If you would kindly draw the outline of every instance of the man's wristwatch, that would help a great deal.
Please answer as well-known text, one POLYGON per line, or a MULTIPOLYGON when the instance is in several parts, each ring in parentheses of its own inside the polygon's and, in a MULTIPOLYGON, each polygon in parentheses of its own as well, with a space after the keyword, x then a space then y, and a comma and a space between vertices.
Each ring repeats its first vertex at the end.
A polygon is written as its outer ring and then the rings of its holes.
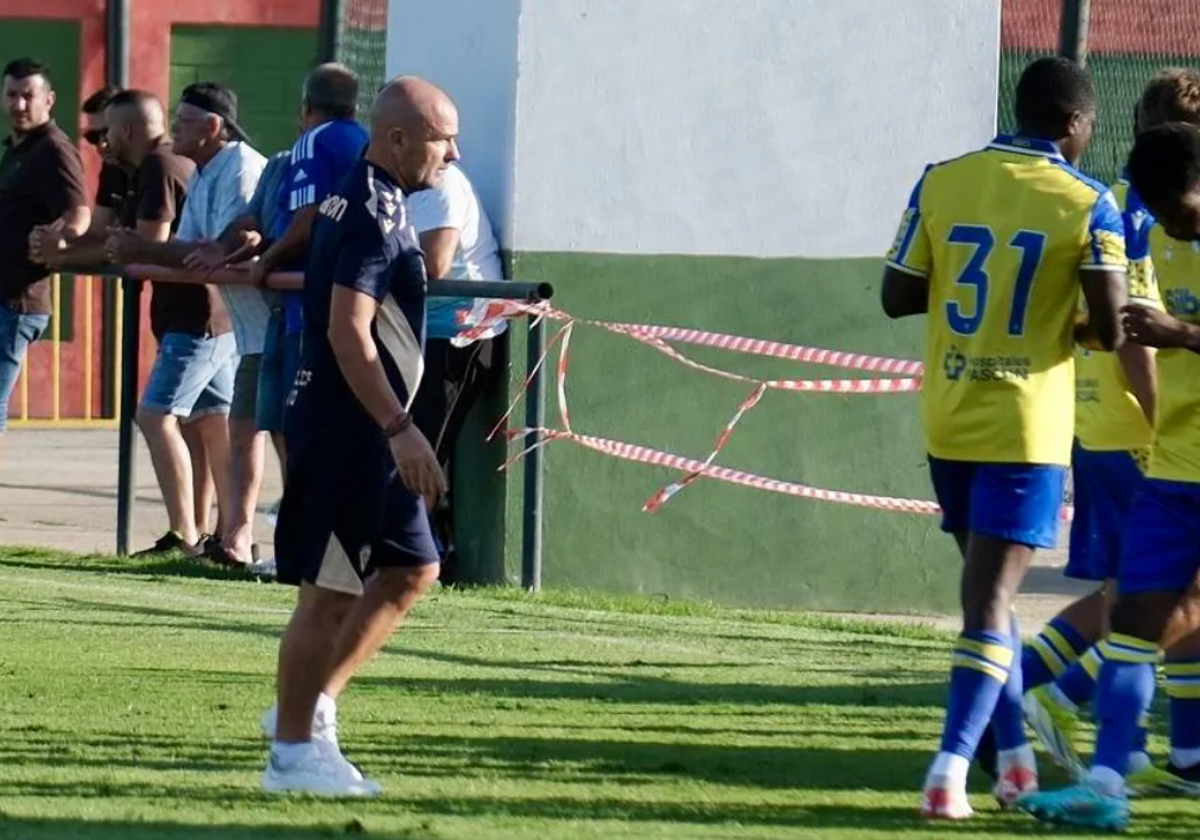
POLYGON ((411 415, 407 413, 401 413, 385 426, 384 431, 387 438, 391 439, 406 431, 413 423, 411 415))

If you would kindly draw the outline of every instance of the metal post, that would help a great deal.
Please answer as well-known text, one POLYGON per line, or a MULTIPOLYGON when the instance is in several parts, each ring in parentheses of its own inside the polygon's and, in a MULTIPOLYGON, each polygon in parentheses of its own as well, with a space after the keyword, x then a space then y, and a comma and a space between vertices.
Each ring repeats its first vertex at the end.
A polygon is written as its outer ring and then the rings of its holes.
MULTIPOLYGON (((527 591, 538 592, 541 588, 543 551, 543 511, 544 477, 543 448, 531 449, 524 462, 524 497, 522 559, 522 585, 527 591)), ((526 427, 533 430, 545 428, 545 369, 541 368, 531 381, 526 396, 526 427)), ((546 327, 544 318, 529 322, 527 334, 527 370, 532 371, 539 363, 546 351, 546 327)), ((534 447, 541 439, 541 433, 534 431, 526 436, 525 447, 534 447)))
POLYGON ((1063 0, 1061 13, 1059 53, 1063 56, 1081 64, 1086 64, 1088 49, 1090 13, 1091 0, 1063 0))
POLYGON ((341 53, 341 37, 343 14, 343 0, 322 0, 319 28, 319 61, 324 62, 339 61, 341 53))
POLYGON ((129 88, 130 38, 130 0, 107 0, 106 7, 106 78, 108 83, 122 89, 129 88))
POLYGON ((117 555, 124 556, 128 555, 132 515, 135 498, 135 417, 138 400, 140 340, 140 305, 142 281, 126 277, 121 279, 123 287, 121 382, 119 437, 119 459, 117 513, 117 555))

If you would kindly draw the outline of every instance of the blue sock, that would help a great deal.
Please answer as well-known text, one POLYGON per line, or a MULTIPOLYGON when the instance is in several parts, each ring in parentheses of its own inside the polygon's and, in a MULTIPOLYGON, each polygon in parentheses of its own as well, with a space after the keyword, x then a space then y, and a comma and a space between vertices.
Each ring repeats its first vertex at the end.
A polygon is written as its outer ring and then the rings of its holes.
POLYGON ((1055 680, 1056 687, 1080 709, 1091 702, 1095 693, 1096 682, 1105 662, 1104 643, 1101 642, 1091 648, 1061 676, 1055 680))
POLYGON ((1013 666, 1013 651, 1009 637, 1003 634, 986 631, 961 635, 956 644, 952 659, 949 696, 941 750, 971 760, 982 735, 990 720, 1001 692, 1013 666))
POLYGON ((1100 673, 1096 695, 1096 717, 1099 723, 1093 767, 1110 769, 1123 777, 1127 772, 1130 753, 1138 749, 1142 724, 1149 709, 1155 689, 1155 668, 1158 657, 1158 649, 1155 643, 1120 634, 1112 634, 1102 645, 1106 661, 1100 673))
POLYGON ((1015 612, 1012 617, 1009 641, 1013 654, 1014 664, 997 700, 991 719, 994 729, 997 750, 1003 752, 1025 746, 1027 742, 1025 734, 1022 700, 1024 694, 1022 669, 1023 663, 1020 632, 1015 612))
POLYGON ((1023 676, 1023 687, 1027 691, 1049 683, 1062 675, 1079 657, 1088 646, 1081 634, 1060 616, 1049 622, 1035 638, 1025 645, 1021 653, 1021 668, 1023 676))
POLYGON ((1169 660, 1163 665, 1170 710, 1170 742, 1173 753, 1184 752, 1194 756, 1200 753, 1200 659, 1169 660))

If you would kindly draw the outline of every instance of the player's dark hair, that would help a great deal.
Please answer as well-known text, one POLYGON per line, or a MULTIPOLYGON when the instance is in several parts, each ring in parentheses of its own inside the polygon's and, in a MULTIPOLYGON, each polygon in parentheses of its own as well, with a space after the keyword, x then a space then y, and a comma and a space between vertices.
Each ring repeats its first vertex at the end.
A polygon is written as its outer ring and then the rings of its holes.
POLYGON ((5 65, 3 72, 3 76, 18 80, 23 80, 35 76, 40 76, 45 80, 47 87, 51 85, 48 66, 32 58, 25 57, 12 60, 5 65))
POLYGON ((332 119, 352 119, 356 112, 359 86, 357 77, 353 71, 344 65, 336 63, 318 65, 306 78, 304 88, 304 99, 311 109, 332 119))
POLYGON ((1196 126, 1184 123, 1168 123, 1143 132, 1137 136, 1128 161, 1128 172, 1131 185, 1151 209, 1175 203, 1183 196, 1200 186, 1200 130, 1196 126))
POLYGON ((102 114, 105 109, 110 103, 115 95, 119 93, 120 89, 112 85, 106 85, 93 93, 85 99, 81 106, 82 113, 89 115, 97 115, 102 114))
POLYGON ((1096 105, 1095 90, 1089 73, 1076 62, 1060 57, 1047 57, 1036 60, 1027 66, 1018 82, 1015 99, 1015 112, 1021 133, 1055 139, 1065 135, 1067 122, 1072 114, 1094 112, 1096 105))

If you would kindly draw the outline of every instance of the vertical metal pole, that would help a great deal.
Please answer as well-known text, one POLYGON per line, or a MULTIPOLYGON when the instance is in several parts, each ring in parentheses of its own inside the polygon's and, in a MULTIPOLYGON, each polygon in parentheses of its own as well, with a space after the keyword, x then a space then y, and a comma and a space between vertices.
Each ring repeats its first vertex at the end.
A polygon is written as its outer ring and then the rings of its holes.
POLYGON ((339 60, 341 56, 341 41, 344 0, 322 0, 319 28, 319 62, 330 62, 339 60))
POLYGON ((117 555, 124 556, 128 555, 132 515, 135 498, 135 419, 138 397, 138 383, 140 346, 140 305, 142 281, 125 277, 120 280, 123 286, 121 380, 120 402, 118 495, 117 504, 117 555))
POLYGON ((1085 65, 1087 58, 1091 0, 1063 0, 1061 14, 1059 51, 1062 56, 1085 65))
MULTIPOLYGON (((542 579, 544 470, 543 449, 539 447, 529 452, 524 461, 524 494, 522 564, 522 587, 531 592, 540 592, 542 579)), ((531 380, 526 397, 526 427, 535 430, 545 427, 545 368, 543 367, 531 380)), ((546 344, 546 327, 544 318, 529 322, 527 334, 527 370, 533 370, 545 354, 546 344)), ((541 441, 541 433, 534 431, 526 436, 525 447, 532 447, 541 441)))
POLYGON ((106 78, 108 83, 122 89, 130 87, 129 75, 130 53, 130 0, 107 0, 106 7, 106 78))

